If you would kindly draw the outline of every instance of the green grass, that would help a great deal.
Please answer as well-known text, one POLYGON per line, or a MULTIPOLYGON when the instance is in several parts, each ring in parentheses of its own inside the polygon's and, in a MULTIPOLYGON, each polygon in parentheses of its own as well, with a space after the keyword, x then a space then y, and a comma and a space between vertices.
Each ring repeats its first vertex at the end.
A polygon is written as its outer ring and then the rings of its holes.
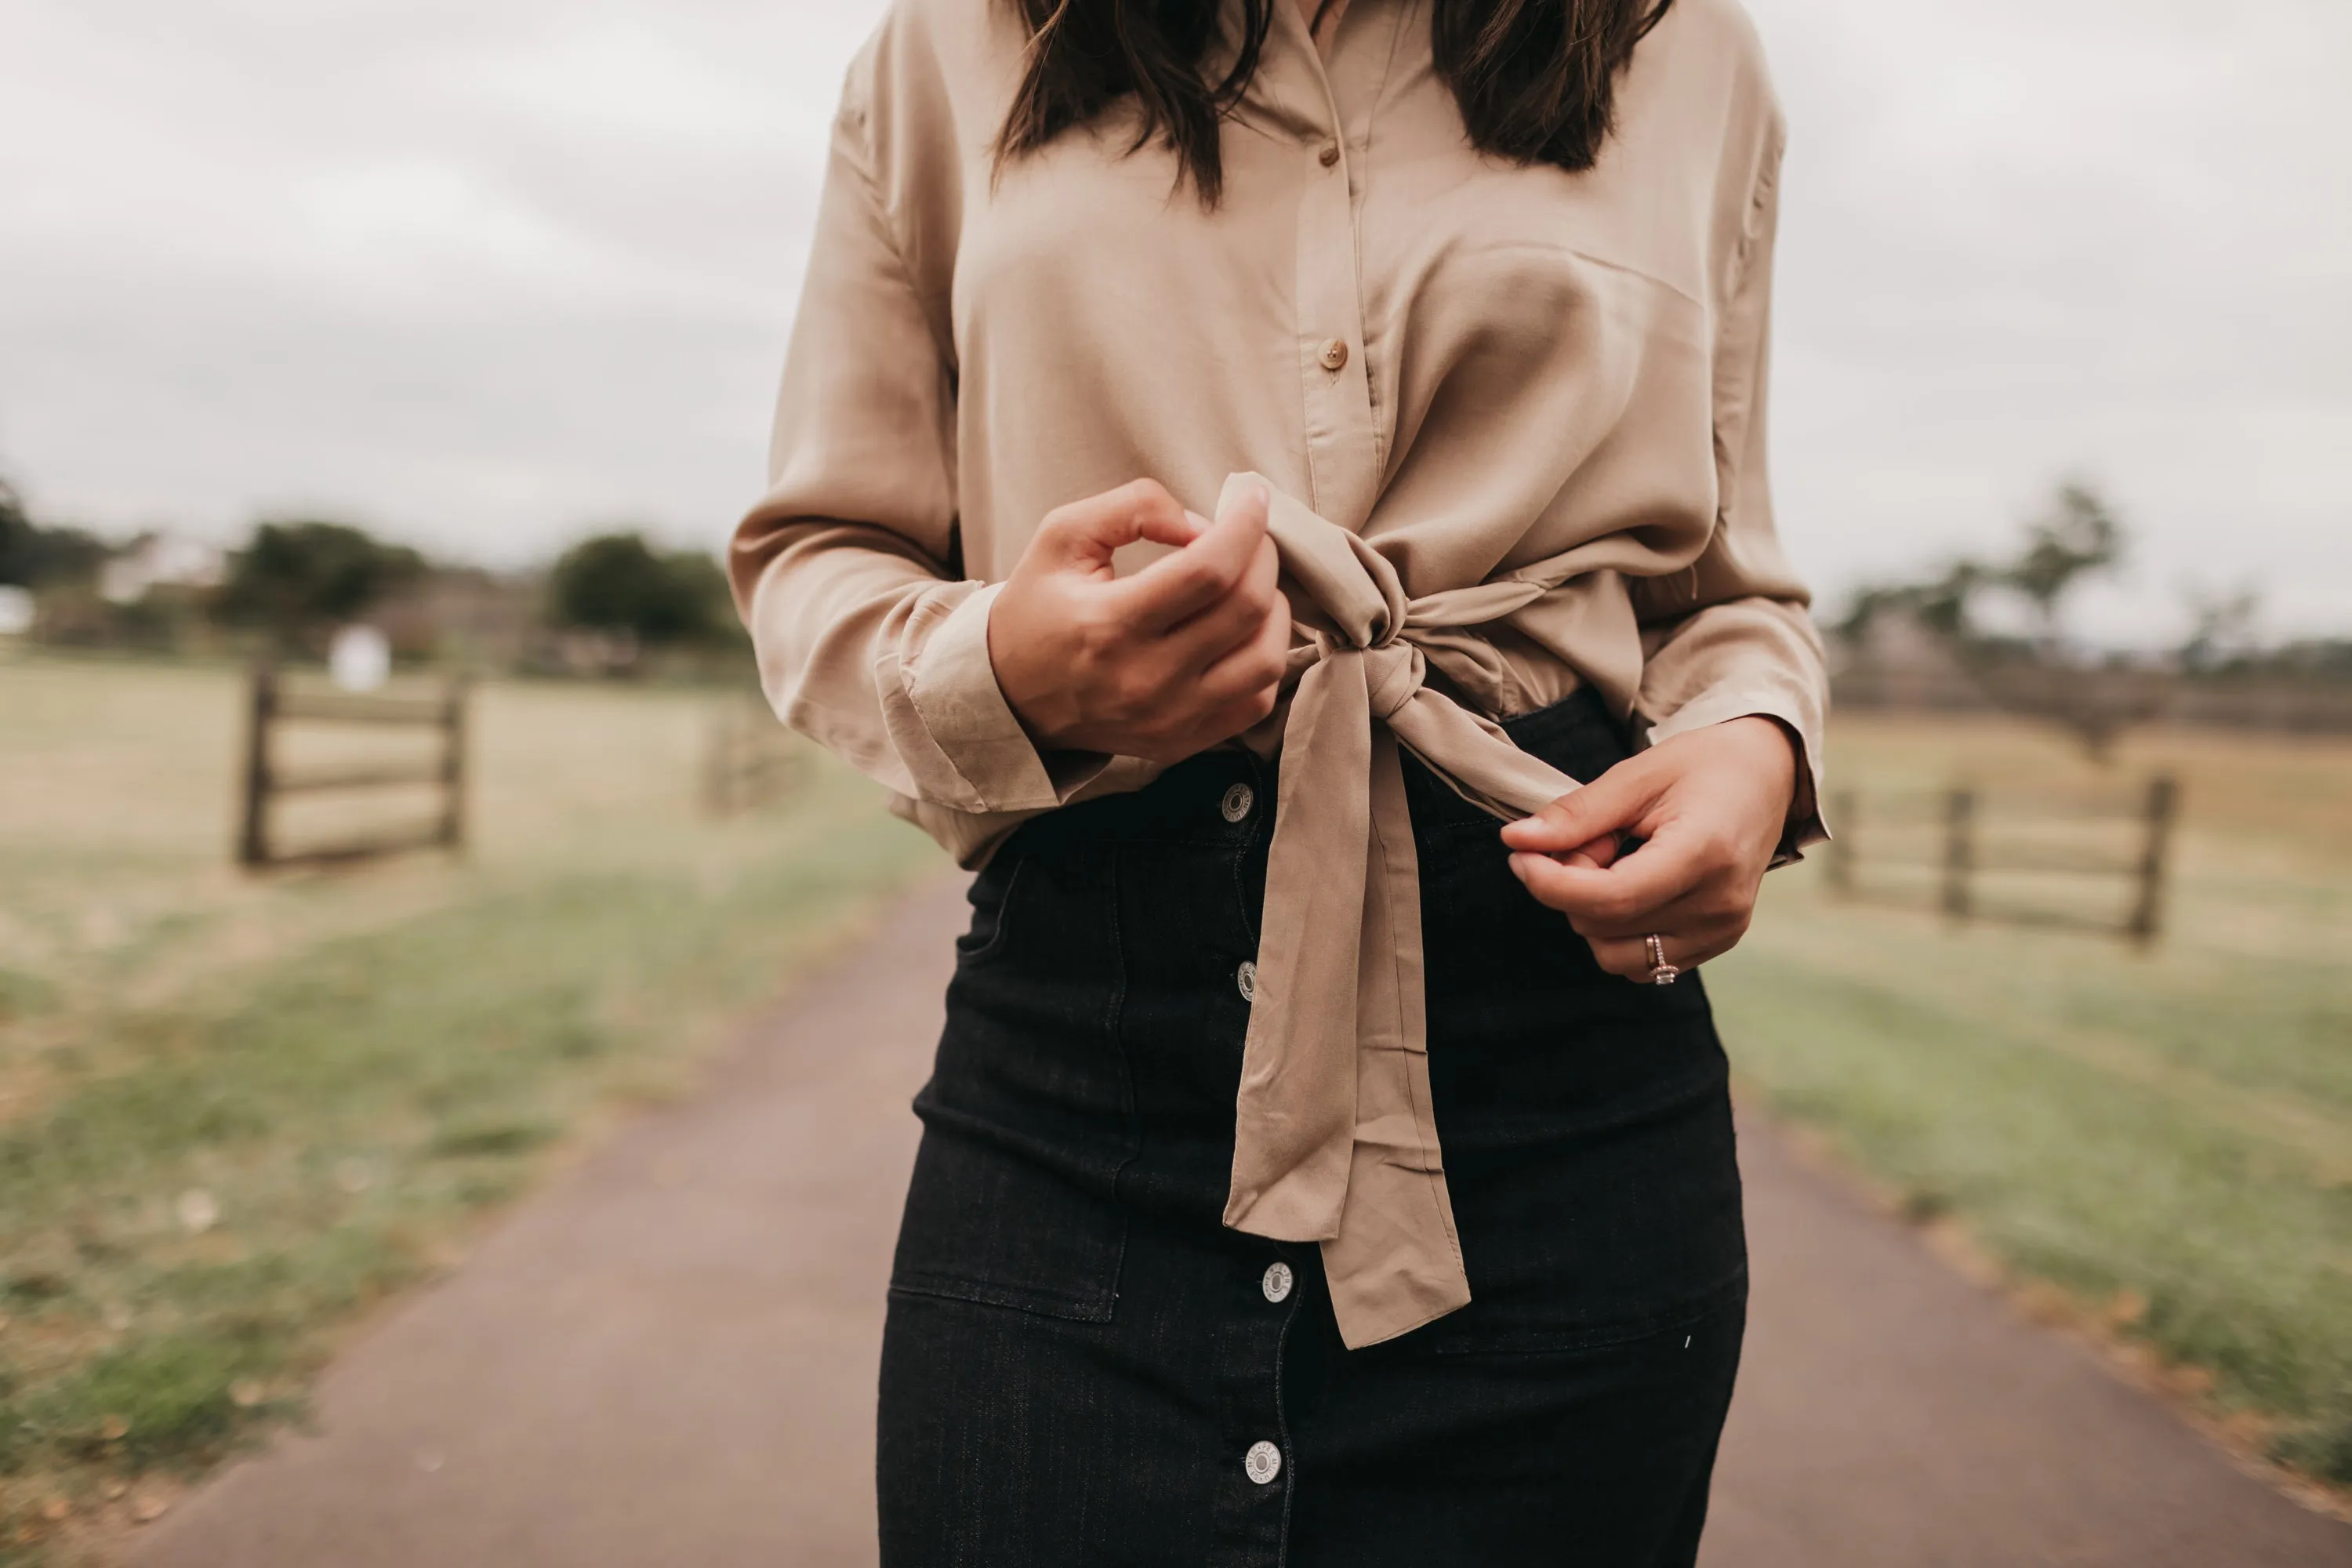
POLYGON ((306 1381, 372 1309, 452 1263, 488 1214, 528 1190, 616 1112, 679 1091, 711 1046, 860 927, 883 893, 938 858, 845 769, 814 763, 787 804, 753 818, 709 824, 693 810, 695 750, 711 698, 612 689, 491 688, 481 703, 477 853, 255 882, 225 870, 227 750, 190 712, 222 718, 235 700, 227 678, 177 670, 35 666, 0 668, 0 730, 41 745, 55 786, 36 790, 14 769, 0 799, 0 1560, 33 1552, 200 1472, 259 1426, 299 1413, 306 1381), (178 742, 182 799, 151 783, 178 742))
MULTIPOLYGON (((2254 1420, 2273 1457, 2336 1485, 2352 1485, 2352 747, 2157 736, 2123 772, 2161 763, 2186 773, 2189 794, 2171 932, 2147 955, 2093 937, 1978 925, 1953 931, 1930 914, 1832 900, 1816 866, 1775 874, 1755 932, 1708 973, 1737 1068, 1784 1114, 1818 1128, 1917 1217, 1953 1215, 2016 1278, 2050 1282, 2169 1362, 2210 1372, 2214 1412, 2254 1420)), ((2069 759, 2030 735, 2000 728, 1847 721, 1832 763, 1848 784, 1971 775, 1997 794, 2080 782, 2069 759)))
MULTIPOLYGON (((627 688, 489 685, 475 721, 474 848, 462 862, 422 856, 333 875, 244 879, 227 866, 238 692, 222 671, 47 662, 0 667, 0 1562, 196 1475, 261 1426, 299 1415, 308 1376, 382 1303, 450 1264, 482 1225, 631 1104, 677 1092, 725 1032, 857 928, 881 890, 938 859, 845 770, 817 762, 785 808, 723 825, 697 816, 693 768, 714 698, 627 688)), ((2352 747, 2157 735, 2128 747, 2112 787, 2160 763, 2184 776, 2188 806, 2171 931, 2147 956, 2091 938, 1979 927, 1950 933, 1929 915, 1830 901, 1816 864, 1773 875, 1757 931, 1708 973, 1742 1079, 1897 1194, 1906 1213, 1960 1222, 2018 1278, 2052 1281, 2173 1362, 2210 1370, 2219 1411, 2258 1414, 2274 1454, 2316 1475, 2352 1484, 2352 747)), ((1842 721, 1833 742, 1834 783, 1915 787, 1970 776, 1992 796, 2086 783, 2058 743, 2012 725, 1842 721)))

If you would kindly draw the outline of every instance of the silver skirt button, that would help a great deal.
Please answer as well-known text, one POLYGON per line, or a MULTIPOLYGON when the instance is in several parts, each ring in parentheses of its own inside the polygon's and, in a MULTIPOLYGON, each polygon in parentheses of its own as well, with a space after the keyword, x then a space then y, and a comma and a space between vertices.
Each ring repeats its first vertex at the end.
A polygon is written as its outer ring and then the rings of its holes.
POLYGON ((1248 815, 1254 805, 1254 791, 1247 784, 1235 783, 1224 795, 1221 804, 1222 816, 1229 823, 1239 823, 1248 815))
POLYGON ((1279 1304, 1284 1301, 1291 1292, 1294 1282, 1293 1271, 1286 1262, 1276 1261, 1265 1269, 1262 1279, 1262 1292, 1267 1302, 1279 1304))
POLYGON ((1269 1484, 1279 1475, 1282 1466, 1282 1456, 1278 1447, 1270 1441, 1258 1441, 1247 1450, 1244 1461, 1245 1472, 1253 1482, 1261 1486, 1269 1484))
POLYGON ((1241 995, 1245 1002, 1254 1002, 1256 978, 1256 966, 1253 961, 1243 961, 1236 973, 1236 982, 1241 995))

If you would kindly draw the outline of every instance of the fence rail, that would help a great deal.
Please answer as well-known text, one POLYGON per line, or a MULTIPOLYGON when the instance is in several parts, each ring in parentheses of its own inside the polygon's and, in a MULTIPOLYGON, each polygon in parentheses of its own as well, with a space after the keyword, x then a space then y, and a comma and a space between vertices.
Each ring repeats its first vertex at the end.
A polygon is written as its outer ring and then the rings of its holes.
POLYGON ((2092 931, 2150 946, 2160 937, 2180 792, 2176 779, 2165 774, 2149 780, 2137 801, 2094 802, 2043 796, 1990 797, 1972 787, 1954 787, 1935 795, 1869 795, 1849 789, 1832 795, 1836 837, 1827 848, 1826 869, 1833 894, 1855 901, 1917 905, 1921 900, 1896 896, 1872 869, 1926 874, 1929 903, 1955 923, 1972 921, 2092 931), (2019 878, 2110 885, 2124 896, 2121 914, 2110 915, 2019 898, 2013 886, 2000 887, 2009 896, 1987 897, 1987 879, 2011 885, 2019 878), (1874 835, 1890 830, 1898 837, 1883 844, 1874 835), (2104 829, 2107 842, 2083 842, 2104 829), (2009 809, 1997 817, 1987 808, 1997 804, 2009 809))
MULTIPOLYGON (((2142 672, 2064 671, 2052 679, 2072 688, 2089 682, 2095 689, 2088 700, 2120 709, 2127 722, 2305 735, 2352 735, 2352 686, 2339 680, 2245 679, 2187 679, 2142 672)), ((1962 668, 1940 662, 1890 666, 1864 660, 1849 661, 1832 679, 1833 705, 1840 711, 2000 713, 2019 710, 1962 668)), ((2047 705, 2027 702, 2027 712, 2047 705)))
POLYGON ((446 697, 296 692, 280 689, 276 696, 276 717, 286 720, 303 720, 331 722, 411 724, 438 722, 446 716, 446 697))
POLYGON ((436 696, 324 693, 289 689, 272 664, 256 665, 251 682, 245 773, 236 851, 237 863, 250 869, 348 862, 422 848, 460 849, 464 844, 467 683, 453 677, 436 696), (434 786, 441 793, 436 810, 424 822, 368 830, 288 848, 276 840, 273 804, 286 795, 319 795, 401 786, 434 786), (419 760, 350 763, 292 771, 278 766, 276 739, 288 723, 404 726, 435 731, 441 742, 435 754, 419 760))

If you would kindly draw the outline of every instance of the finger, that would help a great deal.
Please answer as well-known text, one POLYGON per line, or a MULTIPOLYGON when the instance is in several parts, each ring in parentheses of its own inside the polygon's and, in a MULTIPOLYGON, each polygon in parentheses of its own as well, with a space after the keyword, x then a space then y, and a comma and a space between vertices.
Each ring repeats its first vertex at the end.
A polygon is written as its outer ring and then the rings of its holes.
POLYGON ((1564 864, 1598 869, 1606 868, 1622 853, 1622 840, 1618 834, 1609 832, 1572 849, 1556 853, 1551 858, 1564 864))
POLYGON ((1068 504, 1049 513, 1040 528, 1040 541, 1061 561, 1108 571, 1112 552, 1128 544, 1147 541, 1181 548, 1190 545, 1202 532, 1201 520, 1182 507, 1157 480, 1139 479, 1125 486, 1068 504))
MULTIPOLYGON (((1693 970, 1730 950, 1738 937, 1710 930, 1686 931, 1666 927, 1658 932, 1667 963, 1683 972, 1693 970)), ((1646 933, 1633 937, 1589 941, 1597 963, 1606 972, 1639 982, 1650 983, 1654 968, 1646 933)))
POLYGON ((1286 637, 1289 620, 1287 602, 1278 593, 1279 557, 1270 539, 1261 539, 1258 550, 1235 588, 1198 614, 1163 634, 1162 647, 1179 662, 1196 673, 1207 670, 1237 649, 1255 645, 1265 635, 1267 621, 1276 619, 1286 637))
POLYGON ((1584 786, 1558 798, 1533 816, 1506 826, 1502 831, 1505 844, 1514 850, 1555 853, 1584 846, 1595 838, 1636 826, 1655 804, 1662 779, 1638 757, 1618 763, 1584 786))
POLYGON ((1625 835, 1611 830, 1565 850, 1548 852, 1550 858, 1570 865, 1580 865, 1594 868, 1605 868, 1629 851, 1625 835))
POLYGON ((1248 640, 1202 671, 1194 686, 1205 702, 1217 704, 1254 698, 1276 689, 1286 670, 1292 635, 1286 602, 1277 599, 1248 640))
POLYGON ((1289 662, 1291 630, 1286 607, 1265 617, 1257 635, 1205 671, 1181 668, 1164 659, 1165 643, 1147 644, 1139 656, 1150 660, 1154 672, 1142 685, 1157 693, 1138 710, 1147 731, 1134 754, 1162 762, 1180 760, 1251 729, 1274 710, 1289 662))
POLYGON ((1250 731, 1265 719, 1265 708, 1257 702, 1237 702, 1225 705, 1215 710, 1192 734, 1189 748, 1184 754, 1189 755, 1218 747, 1250 731))
POLYGON ((1229 700, 1192 713, 1183 724, 1165 729, 1149 740, 1134 752, 1149 760, 1171 764, 1229 742, 1262 722, 1274 705, 1270 693, 1229 700))
POLYGON ((1754 912, 1753 897, 1745 898, 1721 876, 1704 876, 1692 889, 1649 910, 1619 921, 1588 915, 1570 915, 1570 924, 1588 939, 1632 938, 1662 929, 1691 930, 1735 926, 1743 931, 1754 912))
POLYGON ((1209 527, 1182 549, 1150 563, 1123 584, 1122 617, 1140 636, 1152 636, 1185 622, 1229 595, 1251 569, 1265 538, 1267 502, 1265 490, 1260 487, 1243 492, 1209 527))
POLYGON ((1288 661, 1290 629, 1287 615, 1268 617, 1263 636, 1189 684, 1188 691, 1201 705, 1182 726, 1185 739, 1177 754, 1185 755, 1231 740, 1260 724, 1276 710, 1288 661))
POLYGON ((1539 901, 1575 919, 1590 920, 1601 928, 1621 928, 1647 919, 1700 883, 1706 868, 1693 835, 1668 830, 1605 868, 1564 864, 1546 855, 1517 852, 1510 857, 1511 868, 1539 901))
MULTIPOLYGON (((1587 938, 1598 967, 1613 975, 1639 982, 1648 982, 1653 973, 1646 939, 1592 939, 1587 938)), ((1675 953, 1683 952, 1685 945, 1677 939, 1673 944, 1675 953)), ((1675 957, 1669 956, 1668 962, 1683 967, 1675 957)))
POLYGON ((1151 636, 1185 621, 1231 592, 1249 570, 1265 533, 1268 502, 1265 488, 1254 485, 1242 492, 1202 533, 1181 549, 1153 562, 1120 584, 1122 617, 1140 635, 1151 636))

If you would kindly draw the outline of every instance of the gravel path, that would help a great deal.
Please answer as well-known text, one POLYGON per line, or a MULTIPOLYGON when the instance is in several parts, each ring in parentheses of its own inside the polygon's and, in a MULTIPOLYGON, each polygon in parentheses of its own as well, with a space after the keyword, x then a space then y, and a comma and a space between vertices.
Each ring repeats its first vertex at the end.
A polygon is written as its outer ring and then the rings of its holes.
MULTIPOLYGON (((866 944, 745 1041, 693 1100, 636 1121, 485 1243, 453 1279, 409 1304, 322 1380, 314 1426, 220 1476, 144 1535, 133 1562, 147 1568, 844 1568, 872 1563, 872 1392, 893 1228, 918 1129, 906 1102, 925 1074, 961 899, 951 879, 912 899, 866 944)), ((1939 1265, 1911 1235, 1792 1161, 1770 1131, 1750 1119, 1743 1131, 1756 1272, 1749 1347, 1718 1480, 1706 1568, 2017 1568, 2050 1564, 2157 1568, 2310 1568, 2352 1565, 2352 1529, 2306 1512, 2238 1472, 2158 1405, 1939 1265)))

